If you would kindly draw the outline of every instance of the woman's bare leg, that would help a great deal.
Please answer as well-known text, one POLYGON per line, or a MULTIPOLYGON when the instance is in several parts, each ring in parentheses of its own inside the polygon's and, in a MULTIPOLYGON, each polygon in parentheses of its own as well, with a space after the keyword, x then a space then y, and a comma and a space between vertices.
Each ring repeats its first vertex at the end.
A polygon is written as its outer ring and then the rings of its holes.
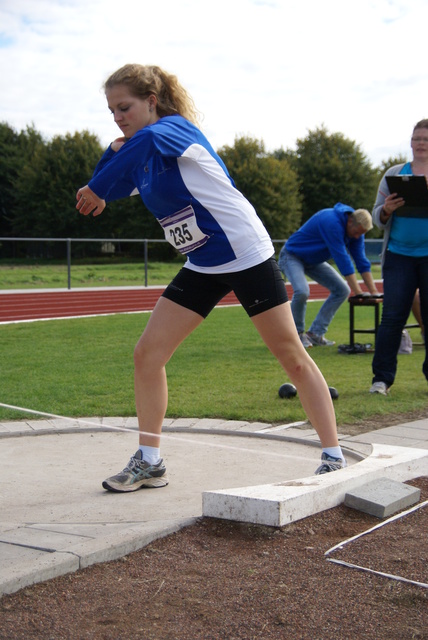
POLYGON ((334 409, 328 386, 318 367, 309 355, 303 346, 298 335, 292 315, 289 301, 251 318, 256 328, 269 349, 279 362, 296 387, 305 413, 318 434, 323 448, 338 446, 336 421, 334 409))
POLYGON ((159 447, 163 420, 167 409, 168 393, 165 366, 179 345, 203 320, 202 316, 165 298, 161 297, 158 301, 145 329, 135 348, 134 355, 134 383, 136 408, 140 433, 139 438, 140 445, 146 445, 152 447, 159 447))

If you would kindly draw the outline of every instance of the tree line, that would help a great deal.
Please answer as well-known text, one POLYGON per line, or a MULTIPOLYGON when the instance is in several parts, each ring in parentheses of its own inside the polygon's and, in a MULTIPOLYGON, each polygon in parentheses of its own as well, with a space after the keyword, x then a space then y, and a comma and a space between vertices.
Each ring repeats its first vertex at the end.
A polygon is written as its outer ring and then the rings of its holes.
MULTIPOLYGON (((75 195, 78 188, 88 182, 96 165, 104 150, 96 136, 87 131, 70 133, 47 140, 32 126, 18 132, 6 123, 0 123, 0 237, 89 238, 163 238, 163 232, 156 220, 145 208, 140 198, 134 197, 110 203, 103 214, 95 218, 82 216, 75 210, 75 195)), ((339 201, 357 208, 372 209, 379 180, 387 167, 406 160, 402 157, 390 158, 377 167, 373 166, 362 151, 360 146, 340 133, 331 133, 323 126, 309 132, 305 138, 297 139, 295 150, 281 148, 267 153, 263 142, 249 137, 236 137, 233 146, 224 146, 216 151, 224 161, 237 187, 251 201, 273 239, 286 238, 317 210, 332 206, 339 201)), ((161 252, 174 251, 162 245, 158 245, 161 252)), ((81 247, 82 253, 91 249, 87 243, 81 247)), ((1 250, 4 256, 9 243, 4 243, 1 250)), ((377 237, 377 230, 373 230, 370 237, 377 237)))

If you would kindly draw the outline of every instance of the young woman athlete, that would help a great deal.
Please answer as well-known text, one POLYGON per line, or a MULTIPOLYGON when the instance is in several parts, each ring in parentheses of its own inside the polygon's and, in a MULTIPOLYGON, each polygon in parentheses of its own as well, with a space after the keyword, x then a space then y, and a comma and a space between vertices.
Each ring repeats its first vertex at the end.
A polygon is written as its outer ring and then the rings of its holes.
POLYGON ((108 78, 104 86, 108 106, 123 135, 112 143, 99 162, 89 183, 77 191, 77 208, 82 215, 100 215, 108 202, 137 193, 163 228, 166 238, 178 251, 187 256, 187 261, 159 299, 134 352, 136 408, 139 426, 139 448, 123 471, 103 481, 103 487, 109 491, 130 492, 145 486, 160 487, 168 484, 166 469, 160 454, 160 439, 163 421, 167 408, 167 383, 165 366, 179 345, 202 321, 227 293, 234 292, 267 346, 296 386, 302 405, 321 442, 323 450, 317 474, 338 470, 346 465, 337 437, 335 414, 328 387, 320 371, 302 345, 295 326, 282 277, 274 257, 274 248, 266 230, 251 204, 236 188, 224 164, 197 126, 197 114, 192 100, 175 76, 158 67, 129 64, 119 69, 108 78))

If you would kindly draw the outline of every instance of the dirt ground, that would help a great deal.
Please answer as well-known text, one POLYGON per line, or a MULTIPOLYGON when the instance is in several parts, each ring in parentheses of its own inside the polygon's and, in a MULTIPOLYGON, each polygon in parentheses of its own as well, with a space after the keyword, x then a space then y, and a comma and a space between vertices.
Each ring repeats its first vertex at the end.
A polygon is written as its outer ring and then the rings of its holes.
MULTIPOLYGON (((147 640, 295 640, 387 640, 428 639, 428 589, 413 583, 428 584, 428 507, 423 507, 404 517, 387 524, 331 553, 328 558, 363 567, 359 569, 330 562, 324 554, 334 546, 383 522, 379 519, 341 505, 279 529, 205 518, 177 533, 156 541, 143 549, 119 560, 92 566, 84 570, 29 587, 0 599, 0 640, 128 640, 131 636, 147 640)), ((405 416, 387 417, 363 425, 367 431, 427 417, 417 412, 405 416)), ((428 476, 407 483, 421 489, 420 504, 428 499, 428 476)), ((363 430, 360 424, 341 429, 355 436, 363 430)))
MULTIPOLYGON (((279 529, 205 518, 188 527, 120 560, 92 566, 84 570, 29 587, 0 599, 0 639, 5 640, 127 640, 132 637, 148 640, 232 640, 275 639, 326 640, 332 638, 343 640, 399 640, 428 638, 428 589, 400 579, 428 584, 428 555, 427 550, 428 508, 424 507, 383 526, 331 553, 328 557, 397 577, 392 578, 330 562, 324 554, 333 547, 383 521, 342 505, 279 529)), ((421 502, 428 500, 428 477, 408 482, 421 489, 421 502)))

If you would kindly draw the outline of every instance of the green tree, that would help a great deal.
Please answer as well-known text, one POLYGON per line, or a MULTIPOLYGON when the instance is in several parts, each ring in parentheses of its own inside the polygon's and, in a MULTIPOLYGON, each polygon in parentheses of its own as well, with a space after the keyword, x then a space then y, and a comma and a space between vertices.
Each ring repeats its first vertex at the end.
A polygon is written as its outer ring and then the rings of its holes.
POLYGON ((0 236, 8 237, 12 234, 12 224, 16 203, 16 182, 24 164, 30 162, 37 148, 43 145, 43 141, 41 135, 35 131, 34 127, 30 127, 18 133, 6 123, 0 123, 0 236))
POLYGON ((109 203, 101 216, 108 218, 111 229, 118 238, 126 238, 130 239, 135 238, 141 239, 148 238, 155 238, 160 239, 164 237, 162 228, 153 215, 145 206, 140 196, 138 194, 134 196, 109 203))
POLYGON ((302 223, 319 210, 331 207, 339 201, 355 208, 365 208, 371 211, 375 198, 378 179, 378 174, 356 143, 346 138, 340 133, 330 134, 324 126, 308 133, 306 138, 297 140, 297 147, 294 157, 293 166, 297 172, 301 183, 301 193, 303 200, 303 213, 302 223))
POLYGON ((407 157, 403 154, 399 154, 398 156, 394 156, 390 157, 382 162, 377 169, 379 177, 379 180, 383 176, 387 169, 395 165, 402 164, 406 163, 408 161, 407 157))
MULTIPOLYGON (((77 189, 88 183, 103 152, 102 148, 97 137, 84 130, 84 132, 55 137, 49 142, 37 148, 32 158, 22 166, 16 182, 17 195, 13 223, 14 234, 18 236, 54 238, 111 238, 120 239, 153 237, 159 226, 148 213, 139 197, 128 198, 110 203, 101 215, 95 217, 91 215, 83 216, 75 209, 77 189)), ((81 244, 73 243, 73 254, 79 256, 97 253, 101 250, 101 243, 82 242, 81 244)), ((57 243, 43 246, 49 250, 46 255, 63 256, 64 246, 57 243)), ((116 248, 128 253, 131 247, 127 242, 122 248, 115 244, 116 248)), ((142 245, 134 245, 133 251, 139 253, 143 251, 142 245)))
MULTIPOLYGON (((75 208, 75 195, 78 188, 87 184, 103 151, 97 137, 86 131, 54 137, 51 141, 45 141, 32 126, 18 133, 6 123, 0 123, 0 235, 4 236, 136 239, 149 238, 163 239, 162 229, 138 196, 109 203, 102 215, 96 217, 80 215, 75 208)), ((225 162, 236 185, 254 206, 273 239, 287 238, 304 220, 321 208, 333 206, 338 200, 356 207, 372 208, 380 178, 386 168, 405 160, 402 156, 388 159, 374 170, 356 143, 347 139, 340 133, 331 134, 323 127, 308 134, 306 138, 297 141, 297 151, 279 149, 272 153, 267 153, 263 143, 247 137, 236 138, 233 147, 226 146, 217 151, 225 162)), ((172 258, 176 254, 169 245, 157 244, 150 251, 160 257, 172 258)), ((81 243, 81 253, 87 253, 88 243, 81 243)), ((142 245, 137 245, 131 251, 142 252, 142 245)), ((90 251, 99 251, 99 244, 93 244, 90 251)), ((128 252, 132 246, 128 244, 122 250, 128 252)))
POLYGON ((299 193, 299 185, 296 173, 286 159, 279 159, 270 154, 266 153, 264 143, 247 137, 236 138, 233 147, 227 146, 220 149, 218 153, 225 163, 237 187, 253 205, 273 239, 282 239, 287 237, 297 228, 301 215, 301 199, 299 193))
MULTIPOLYGON (((162 229, 153 216, 148 212, 139 196, 127 198, 109 203, 101 216, 83 216, 75 209, 77 189, 88 183, 102 154, 103 150, 97 137, 84 130, 84 132, 54 137, 51 141, 34 146, 32 153, 21 154, 11 182, 15 196, 11 217, 11 230, 15 236, 65 238, 111 238, 122 239, 163 238, 162 229)), ((82 243, 78 250, 80 254, 100 250, 100 245, 90 245, 82 243)), ((142 251, 142 244, 133 248, 138 252, 142 251)), ((56 243, 52 245, 63 252, 63 248, 56 243)), ((126 244, 122 249, 128 251, 130 245, 126 244)))
POLYGON ((36 148, 32 158, 23 165, 16 181, 17 194, 13 228, 15 234, 37 237, 81 237, 89 235, 82 223, 82 217, 75 209, 77 187, 86 184, 102 151, 97 138, 88 132, 55 136, 51 141, 36 148))

